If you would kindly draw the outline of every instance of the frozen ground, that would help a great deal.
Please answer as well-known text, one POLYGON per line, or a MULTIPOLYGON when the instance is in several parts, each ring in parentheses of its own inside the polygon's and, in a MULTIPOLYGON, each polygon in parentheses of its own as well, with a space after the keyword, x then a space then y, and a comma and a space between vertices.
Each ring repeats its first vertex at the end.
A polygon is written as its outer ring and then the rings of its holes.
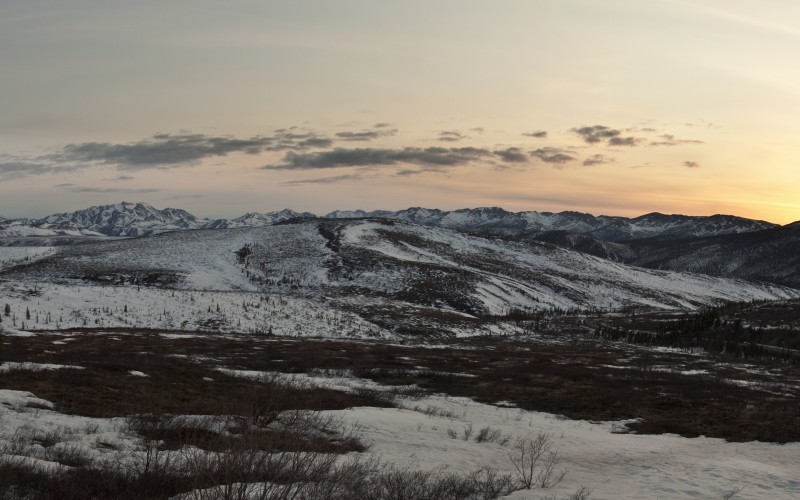
MULTIPOLYGON (((613 434, 614 423, 593 423, 561 419, 553 415, 484 405, 462 398, 431 397, 411 403, 420 408, 434 406, 454 418, 431 416, 419 411, 404 409, 357 408, 346 412, 347 419, 358 422, 365 438, 373 444, 372 450, 399 464, 426 469, 446 465, 454 470, 466 472, 488 465, 510 473, 512 469, 508 459, 509 445, 503 446, 496 443, 475 443, 474 436, 481 428, 489 426, 511 436, 542 432, 548 433, 558 448, 568 472, 565 480, 552 491, 568 495, 582 484, 594 490, 591 499, 695 498, 712 499, 736 487, 746 487, 737 498, 748 499, 791 499, 800 496, 800 481, 796 472, 800 466, 800 445, 796 443, 784 445, 757 443, 728 443, 718 439, 696 438, 690 439, 672 435, 613 434), (464 428, 473 428, 473 439, 463 440, 464 428), (459 433, 455 440, 447 436, 448 428, 459 433)), ((511 498, 539 498, 543 492, 516 492, 511 498)))
MULTIPOLYGON (((562 464, 567 473, 564 481, 552 490, 527 490, 514 493, 509 498, 542 498, 554 493, 569 494, 582 484, 593 490, 591 499, 713 499, 734 488, 745 488, 735 497, 743 499, 792 499, 800 496, 800 479, 796 476, 800 462, 800 444, 728 443, 718 439, 697 438, 689 439, 671 435, 636 435, 614 433, 621 426, 613 422, 594 423, 568 420, 548 414, 482 404, 463 398, 430 396, 417 399, 400 398, 401 408, 382 408, 362 407, 328 413, 358 427, 363 439, 370 445, 369 453, 400 467, 426 470, 442 467, 455 472, 468 472, 487 465, 509 473, 513 472, 508 456, 515 437, 541 433, 548 434, 563 460, 562 464), (494 429, 509 439, 509 443, 477 442, 475 437, 484 426, 494 429)), ((134 437, 125 432, 122 419, 101 419, 64 415, 50 409, 52 405, 32 394, 19 391, 0 390, 0 447, 7 450, 5 458, 55 468, 62 467, 51 460, 60 448, 79 447, 99 461, 120 461, 122 455, 134 453, 138 446, 134 437), (44 436, 56 429, 63 433, 63 441, 45 448, 35 444, 25 449, 11 447, 15 435, 21 432, 33 436, 44 436)), ((348 377, 326 378, 315 376, 300 376, 316 384, 355 391, 360 387, 381 389, 372 382, 348 377)))

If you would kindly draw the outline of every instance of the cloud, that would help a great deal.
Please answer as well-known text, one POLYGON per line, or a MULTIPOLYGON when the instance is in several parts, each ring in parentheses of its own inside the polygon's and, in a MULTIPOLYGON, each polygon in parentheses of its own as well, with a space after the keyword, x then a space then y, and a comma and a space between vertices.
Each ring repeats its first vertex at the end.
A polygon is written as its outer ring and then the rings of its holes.
POLYGON ((683 164, 684 167, 691 168, 698 168, 701 166, 698 162, 694 161, 685 161, 683 164))
POLYGON ((113 188, 106 188, 86 186, 81 186, 71 183, 64 183, 53 186, 66 191, 78 193, 129 193, 133 194, 152 193, 161 191, 160 189, 150 188, 133 189, 113 188))
POLYGON ((474 132, 480 134, 481 134, 485 132, 485 128, 483 127, 475 127, 468 130, 472 131, 470 132, 474 132))
POLYGON ((456 142, 469 137, 457 131, 452 131, 444 130, 439 132, 437 140, 445 142, 456 142))
POLYGON ((424 169, 404 169, 399 171, 394 175, 399 176, 401 176, 406 177, 419 174, 426 172, 426 170, 424 169))
POLYGON ((79 165, 61 165, 45 162, 34 161, 23 159, 18 159, 9 157, 4 160, 0 158, 0 177, 6 180, 31 176, 55 173, 74 171, 84 167, 79 165))
POLYGON ((501 161, 509 163, 525 163, 530 159, 520 148, 514 147, 510 147, 504 150, 496 150, 492 152, 499 157, 501 161))
POLYGON ((595 144, 606 141, 609 146, 635 146, 640 143, 640 139, 633 137, 621 137, 622 131, 601 125, 595 125, 571 129, 571 131, 582 138, 586 143, 595 144))
POLYGON ((688 122, 683 125, 690 127, 701 127, 709 129, 718 129, 723 127, 721 126, 703 119, 699 119, 695 122, 688 122))
MULTIPOLYGON (((255 136, 248 138, 185 133, 173 134, 157 134, 147 139, 131 143, 121 144, 94 142, 67 145, 54 153, 36 158, 51 166, 38 168, 43 172, 55 165, 71 165, 75 168, 89 164, 98 164, 114 166, 122 170, 134 171, 155 168, 168 168, 193 165, 204 159, 238 153, 257 155, 267 151, 304 150, 330 147, 333 143, 331 139, 310 131, 299 130, 293 127, 289 129, 278 129, 270 136, 255 136)), ((394 133, 387 130, 384 134, 394 133)))
POLYGON ((110 180, 117 181, 123 181, 134 180, 135 178, 134 176, 126 175, 120 175, 110 180))
MULTIPOLYGON (((289 142, 281 149, 302 149, 325 148, 329 147, 334 143, 330 138, 313 136, 294 143, 289 142)), ((276 148, 268 148, 269 150, 274 151, 279 150, 276 148)))
POLYGON ((457 148, 447 148, 437 147, 421 148, 407 147, 402 149, 346 148, 337 148, 327 151, 308 153, 301 153, 289 152, 284 156, 282 163, 266 166, 261 168, 273 170, 294 170, 323 169, 349 167, 361 167, 392 166, 402 164, 414 164, 438 169, 468 164, 483 159, 494 157, 494 153, 489 150, 469 147, 457 148))
POLYGON ((327 177, 307 179, 297 180, 284 182, 281 184, 288 185, 318 184, 330 184, 345 181, 360 180, 364 177, 358 174, 349 174, 345 175, 342 175, 327 177))
POLYGON ((167 198, 168 199, 172 200, 189 199, 198 199, 203 198, 206 196, 202 194, 186 194, 184 195, 178 195, 167 198))
POLYGON ((380 122, 373 125, 373 128, 383 128, 390 127, 391 125, 390 123, 380 122))
POLYGON ((380 123, 376 125, 375 129, 371 130, 353 131, 344 131, 335 134, 338 139, 348 141, 368 141, 376 139, 395 135, 399 130, 395 128, 389 129, 387 124, 380 123), (378 125, 382 125, 379 127, 376 126, 378 125))
POLYGON ((621 135, 621 130, 613 129, 609 127, 600 125, 596 125, 594 126, 587 126, 571 129, 571 131, 581 137, 586 142, 590 144, 594 144, 608 140, 621 135))
POLYGON ((689 144, 702 144, 705 142, 698 140, 676 139, 674 135, 670 134, 664 134, 658 137, 660 140, 656 141, 652 141, 648 144, 651 146, 675 146, 689 144))
POLYGON ((570 152, 559 148, 549 147, 544 147, 531 151, 529 155, 546 163, 561 165, 575 160, 575 157, 571 156, 570 152))
POLYGON ((613 163, 615 160, 602 154, 595 154, 584 160, 582 164, 585 166, 593 166, 611 163, 613 163))
POLYGON ((158 167, 162 168, 192 164, 205 158, 224 156, 233 153, 257 154, 266 150, 276 141, 272 138, 258 136, 246 139, 239 139, 231 137, 217 137, 200 134, 157 134, 143 141, 125 144, 116 144, 96 142, 66 145, 61 151, 48 156, 51 160, 59 162, 96 163, 116 166, 121 169, 136 170, 158 167))
POLYGON ((539 130, 537 131, 529 132, 525 132, 521 135, 526 136, 536 138, 547 138, 548 135, 547 131, 539 130))
POLYGON ((325 148, 329 147, 333 144, 333 140, 325 136, 320 135, 315 132, 303 130, 296 127, 292 127, 288 129, 276 129, 271 136, 265 137, 261 136, 268 141, 263 150, 264 151, 304 150, 309 149, 325 148))
POLYGON ((613 137, 609 139, 608 144, 610 146, 636 146, 640 141, 639 139, 632 137, 613 137))

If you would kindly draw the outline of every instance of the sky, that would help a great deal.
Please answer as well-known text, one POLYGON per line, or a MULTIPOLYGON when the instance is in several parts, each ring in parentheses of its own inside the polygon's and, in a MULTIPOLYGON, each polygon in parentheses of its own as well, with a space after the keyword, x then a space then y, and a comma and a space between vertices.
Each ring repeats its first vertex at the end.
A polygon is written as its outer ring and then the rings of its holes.
POLYGON ((158 208, 179 207, 203 217, 229 217, 288 208, 321 214, 338 209, 400 209, 415 206, 445 209, 497 206, 513 211, 578 211, 596 214, 635 216, 653 212, 705 215, 723 213, 787 224, 800 219, 800 3, 792 0, 485 0, 387 1, 361 0, 225 1, 2 0, 0 16, 0 216, 35 217, 121 201, 144 201, 158 208))

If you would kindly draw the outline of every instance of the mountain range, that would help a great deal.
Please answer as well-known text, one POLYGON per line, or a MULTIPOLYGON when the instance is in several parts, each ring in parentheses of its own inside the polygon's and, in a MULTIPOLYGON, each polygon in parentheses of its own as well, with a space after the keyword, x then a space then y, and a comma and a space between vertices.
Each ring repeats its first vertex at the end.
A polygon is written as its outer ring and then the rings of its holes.
MULTIPOLYGON (((91 239, 83 244, 63 246, 33 259, 17 262, 0 269, 0 283, 66 287, 110 285, 109 290, 126 289, 132 293, 153 294, 148 290, 171 289, 197 293, 196 299, 202 301, 205 293, 250 293, 262 301, 265 294, 275 297, 291 296, 360 317, 379 330, 402 335, 464 335, 498 325, 487 321, 523 312, 584 309, 618 309, 630 307, 681 310, 719 302, 800 298, 800 290, 768 283, 641 268, 534 241, 484 237, 460 231, 381 218, 295 218, 276 225, 201 231, 174 231, 146 238, 91 239)), ((152 301, 153 311, 161 311, 161 302, 152 301)), ((249 306, 242 306, 242 313, 252 318, 249 306)), ((213 310, 204 302, 199 313, 213 310)))
MULTIPOLYGON (((565 231, 605 241, 615 242, 660 236, 707 236, 742 233, 778 227, 768 222, 727 215, 699 216, 671 215, 653 213, 633 218, 614 216, 599 216, 571 211, 555 213, 530 211, 511 212, 495 207, 446 211, 416 207, 398 211, 336 211, 326 214, 322 218, 389 218, 429 226, 466 231, 477 231, 492 234, 508 234, 530 238, 534 238, 550 231, 565 231)), ((123 202, 111 205, 96 206, 74 212, 54 214, 40 219, 20 219, 0 220, 0 237, 45 236, 91 236, 140 237, 171 231, 193 229, 213 229, 268 226, 298 217, 316 217, 313 213, 295 211, 288 209, 265 213, 249 213, 235 219, 215 219, 199 218, 184 210, 175 208, 157 209, 145 203, 123 202)))
POLYGON ((243 227, 254 227, 270 225, 295 217, 315 217, 309 213, 299 213, 288 209, 269 213, 249 213, 234 219, 215 219, 199 218, 182 209, 174 208, 157 209, 146 203, 136 203, 122 202, 117 204, 96 206, 74 212, 53 214, 39 219, 12 219, 0 220, 0 237, 52 236, 139 237, 180 230, 215 229, 243 227))
POLYGON ((693 216, 653 213, 631 218, 588 214, 571 211, 559 212, 511 212, 495 207, 447 211, 415 207, 398 211, 335 211, 319 217, 311 213, 287 209, 265 213, 249 213, 233 219, 217 219, 199 218, 184 210, 175 208, 157 209, 147 204, 122 202, 114 205, 97 206, 69 213, 54 214, 40 219, 0 219, 0 245, 55 245, 118 237, 139 237, 179 231, 268 227, 297 220, 394 220, 414 225, 464 233, 491 239, 551 244, 612 261, 652 269, 699 273, 723 277, 766 281, 800 289, 800 222, 784 226, 729 215, 693 216))

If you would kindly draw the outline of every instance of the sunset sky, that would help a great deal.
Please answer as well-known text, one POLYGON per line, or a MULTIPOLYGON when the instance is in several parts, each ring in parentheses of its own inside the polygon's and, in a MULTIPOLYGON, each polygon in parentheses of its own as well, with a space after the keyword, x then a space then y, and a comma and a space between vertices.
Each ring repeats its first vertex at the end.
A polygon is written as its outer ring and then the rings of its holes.
POLYGON ((205 217, 229 217, 284 208, 322 213, 336 209, 399 209, 414 206, 448 209, 497 205, 508 210, 574 211, 633 216, 655 211, 699 215, 726 213, 787 224, 800 218, 800 2, 788 0, 586 0, 222 1, 3 0, 0 6, 0 216, 33 217, 121 201, 145 201, 159 208, 180 207, 205 217))

